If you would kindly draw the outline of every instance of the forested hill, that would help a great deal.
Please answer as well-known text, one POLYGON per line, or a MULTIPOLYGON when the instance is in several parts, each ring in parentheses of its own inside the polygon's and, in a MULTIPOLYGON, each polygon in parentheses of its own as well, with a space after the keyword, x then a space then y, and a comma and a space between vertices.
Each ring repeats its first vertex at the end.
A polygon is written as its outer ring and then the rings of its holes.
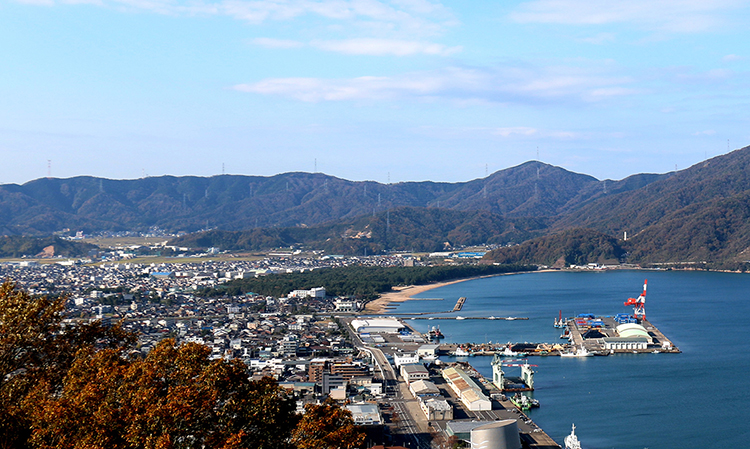
POLYGON ((401 207, 388 211, 353 219, 309 227, 259 228, 243 231, 227 231, 215 230, 183 236, 170 241, 170 245, 195 248, 215 247, 224 250, 259 250, 269 248, 301 245, 335 254, 359 255, 380 253, 386 250, 438 251, 457 246, 519 243, 544 233, 548 225, 547 220, 535 218, 507 218, 485 211, 460 211, 430 208, 401 207))
POLYGON ((460 183, 416 182, 385 184, 369 181, 350 181, 318 173, 287 173, 270 177, 227 175, 208 177, 152 177, 130 180, 114 180, 90 177, 80 177, 65 179, 43 178, 20 185, 10 184, 0 185, 0 235, 46 235, 66 228, 88 232, 107 230, 145 230, 156 227, 172 232, 182 231, 193 232, 202 229, 245 230, 260 227, 308 226, 382 212, 402 206, 469 211, 482 210, 507 217, 545 217, 558 215, 613 192, 631 190, 668 175, 640 175, 620 181, 604 181, 538 162, 528 162, 521 165, 496 172, 486 178, 460 183))
POLYGON ((632 191, 606 196, 581 207, 574 213, 565 214, 555 221, 550 232, 580 227, 589 228, 622 238, 627 231, 629 259, 640 262, 675 261, 731 261, 740 262, 750 260, 750 146, 711 159, 632 191))

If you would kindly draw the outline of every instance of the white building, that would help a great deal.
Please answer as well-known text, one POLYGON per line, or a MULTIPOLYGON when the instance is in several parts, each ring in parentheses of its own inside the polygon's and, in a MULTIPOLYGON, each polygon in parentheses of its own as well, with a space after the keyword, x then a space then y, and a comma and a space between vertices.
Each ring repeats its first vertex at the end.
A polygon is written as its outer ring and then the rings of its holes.
POLYGON ((400 369, 404 365, 411 364, 415 364, 419 363, 419 357, 414 354, 394 354, 393 357, 395 368, 400 369))
POLYGON ((356 319, 351 322, 352 329, 361 334, 368 333, 397 333, 405 328, 405 327, 402 323, 395 319, 356 319))
POLYGON ((338 298, 334 301, 335 311, 338 312, 356 312, 359 310, 358 303, 353 300, 345 298, 338 298))
POLYGON ((294 290, 288 294, 287 298, 303 298, 307 297, 316 298, 325 298, 326 294, 326 291, 324 287, 316 287, 318 288, 313 288, 309 290, 294 290))
POLYGON ((451 367, 442 371, 442 375, 470 412, 471 411, 483 411, 492 409, 492 405, 491 401, 482 391, 481 387, 475 383, 468 374, 458 367, 451 367))
POLYGON ((352 413, 352 417, 356 425, 379 425, 383 424, 377 404, 365 403, 358 403, 346 405, 346 408, 352 413))

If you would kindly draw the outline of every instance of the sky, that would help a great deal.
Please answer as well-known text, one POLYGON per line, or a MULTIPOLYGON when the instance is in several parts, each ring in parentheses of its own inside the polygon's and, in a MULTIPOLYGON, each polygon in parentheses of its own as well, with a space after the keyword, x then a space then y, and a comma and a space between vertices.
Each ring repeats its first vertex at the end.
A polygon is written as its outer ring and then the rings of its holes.
POLYGON ((222 173, 267 176, 292 171, 319 172, 351 180, 462 182, 535 159, 602 179, 621 179, 636 173, 662 173, 681 169, 750 144, 750 0, 538 0, 516 1, 341 0, 0 0, 0 184, 21 183, 47 176, 62 178, 84 175, 121 179, 166 175, 214 176, 222 173))

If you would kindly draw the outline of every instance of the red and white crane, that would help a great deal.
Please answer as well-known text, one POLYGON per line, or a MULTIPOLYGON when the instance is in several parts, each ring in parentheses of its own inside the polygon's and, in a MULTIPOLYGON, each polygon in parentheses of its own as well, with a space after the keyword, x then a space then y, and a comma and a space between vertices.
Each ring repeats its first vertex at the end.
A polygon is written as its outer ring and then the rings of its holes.
POLYGON ((634 318, 641 320, 646 320, 645 309, 645 303, 647 287, 647 278, 644 282, 643 291, 641 295, 637 298, 630 298, 623 304, 626 306, 634 306, 634 310, 633 314, 634 318))

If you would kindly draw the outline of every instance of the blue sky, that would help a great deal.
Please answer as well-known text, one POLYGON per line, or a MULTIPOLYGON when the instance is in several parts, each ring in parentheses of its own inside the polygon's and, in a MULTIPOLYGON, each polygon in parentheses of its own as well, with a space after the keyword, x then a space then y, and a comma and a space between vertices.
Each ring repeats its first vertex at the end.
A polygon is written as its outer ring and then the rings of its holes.
POLYGON ((535 159, 602 179, 621 179, 631 174, 677 170, 750 143, 750 2, 727 0, 604 0, 454 1, 404 0, 0 0, 0 152, 0 183, 21 183, 51 174, 55 177, 86 175, 125 179, 168 174, 209 176, 222 173, 266 175, 292 171, 318 171, 352 180, 401 181, 464 181, 535 159))

